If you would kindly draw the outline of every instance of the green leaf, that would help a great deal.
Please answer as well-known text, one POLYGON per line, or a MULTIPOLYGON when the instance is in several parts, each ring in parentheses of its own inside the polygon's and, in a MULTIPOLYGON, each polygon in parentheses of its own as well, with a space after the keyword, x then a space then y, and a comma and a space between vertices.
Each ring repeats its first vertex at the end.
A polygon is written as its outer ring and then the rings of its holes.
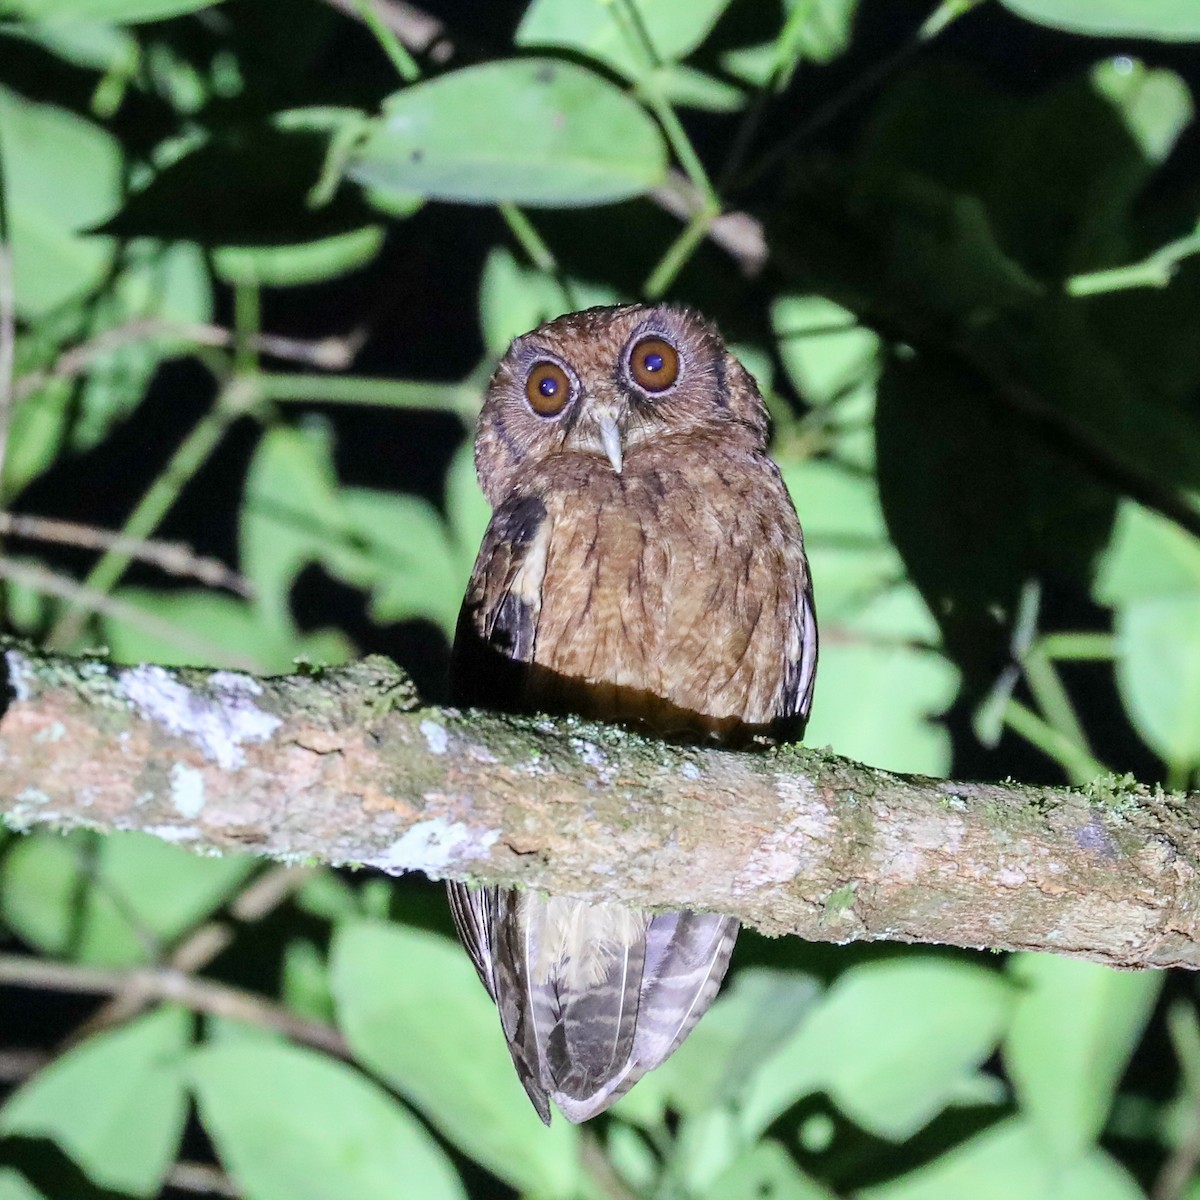
POLYGON ((290 633, 293 627, 289 607, 289 592, 302 567, 313 561, 324 562, 339 555, 351 539, 352 531, 342 507, 333 461, 332 433, 326 424, 311 422, 300 428, 277 424, 263 434, 247 474, 240 529, 241 559, 244 571, 258 590, 257 606, 280 633, 290 633))
POLYGON ((1200 541, 1183 530, 1174 522, 1127 499, 1120 504, 1111 540, 1098 568, 1093 594, 1097 602, 1114 607, 1140 600, 1176 594, 1194 594, 1200 590, 1200 541))
MULTIPOLYGON (((806 741, 887 769, 942 774, 951 766, 948 732, 933 719, 950 705, 958 687, 958 671, 944 656, 923 646, 938 642, 938 630, 916 590, 903 580, 904 566, 887 536, 876 488, 870 477, 826 460, 811 459, 784 468, 784 476, 804 526, 816 601, 824 636, 813 716, 806 730, 806 741)), ((820 379, 830 383, 846 374, 831 362, 820 379)))
POLYGON ((1122 700, 1133 724, 1144 741, 1169 765, 1176 768, 1200 766, 1200 620, 1200 593, 1145 597, 1119 608, 1116 619, 1117 680, 1122 700))
POLYGON ((749 969, 738 973, 692 1034, 667 1062, 639 1085, 639 1091, 656 1086, 668 1093, 673 1107, 683 1114, 698 1114, 737 1098, 746 1082, 794 1032, 797 1025, 805 1019, 821 990, 814 979, 795 972, 749 969))
POLYGON ((1125 1200, 1144 1200, 1144 1193, 1128 1173, 1106 1153, 1097 1149, 1064 1165, 1050 1157, 1027 1122, 1017 1117, 997 1124, 904 1176, 855 1193, 860 1200, 997 1200, 1125 1200))
POLYGON ((627 22, 624 4, 603 0, 535 0, 527 8, 514 38, 518 46, 553 47, 575 51, 595 59, 631 80, 638 80, 650 66, 642 48, 641 33, 648 37, 656 60, 661 63, 675 62, 687 56, 703 42, 730 0, 630 0, 629 9, 635 9, 642 30, 627 22))
POLYGON ((331 981, 340 1025, 357 1059, 411 1101, 442 1134, 464 1152, 517 1189, 552 1199, 572 1197, 578 1182, 577 1129, 560 1118, 547 1130, 542 1126, 517 1079, 495 1009, 462 949, 450 940, 408 927, 362 921, 343 923, 336 932, 331 955, 331 981))
POLYGON ((543 322, 568 310, 569 305, 560 285, 552 276, 537 270, 523 267, 511 250, 503 246, 493 246, 484 264, 479 293, 480 321, 486 348, 492 356, 502 355, 512 340, 536 327, 543 322))
POLYGON ((817 407, 824 407, 844 399, 865 388, 873 391, 878 376, 881 347, 879 335, 861 324, 851 311, 822 296, 812 295, 783 295, 772 304, 771 319, 783 364, 793 385, 807 403, 817 407))
POLYGON ((1200 13, 1192 0, 1001 0, 1005 5, 1018 15, 1046 25, 1092 36, 1146 37, 1170 41, 1187 41, 1200 39, 1200 13))
POLYGON ((0 0, 0 16, 11 14, 35 20, 59 20, 105 22, 116 24, 131 24, 166 19, 213 6, 221 0, 0 0))
POLYGON ((87 834, 38 834, 20 841, 6 857, 0 872, 0 910, 9 926, 29 943, 50 954, 69 956, 87 962, 122 965, 149 960, 229 898, 255 866, 249 857, 200 858, 146 834, 130 832, 97 839, 87 834))
POLYGON ((299 633, 288 616, 281 621, 278 613, 239 598, 202 590, 164 590, 125 588, 115 593, 118 600, 180 631, 172 638, 158 625, 111 616, 102 618, 104 640, 115 660, 123 662, 151 662, 169 665, 221 666, 267 674, 291 672, 297 659, 328 664, 343 662, 354 655, 354 645, 343 632, 330 629, 299 633))
POLYGON ((5 1167, 0 1167, 0 1200, 54 1200, 33 1186, 22 1172, 5 1167))
POLYGON ((1009 973, 1018 985, 1017 1000, 1004 1046, 1004 1061, 1022 1109, 1039 1138, 1056 1160, 1066 1163, 1077 1157, 1095 1141, 1104 1125, 1117 1084, 1141 1036, 1166 976, 1161 971, 1122 972, 1092 962, 1045 954, 1019 954, 1009 959, 1009 973))
POLYGON ((644 193, 665 179, 666 151, 659 129, 634 100, 597 75, 574 64, 548 59, 530 58, 484 64, 455 71, 398 92, 385 102, 383 113, 351 157, 348 172, 358 182, 380 189, 447 200, 483 204, 508 201, 533 206, 571 206, 607 203, 644 193))
POLYGON ((16 1091, 0 1110, 0 1133, 53 1139, 97 1185, 138 1196, 157 1196, 176 1154, 188 1109, 180 1065, 190 1040, 191 1014, 166 1006, 115 1031, 93 1037, 59 1057, 16 1091))
POLYGON ((795 1034, 752 1078, 742 1106, 742 1123, 749 1132, 760 1133, 800 1098, 823 1089, 845 1114, 869 1132, 898 1142, 911 1136, 944 1108, 991 1053, 1006 1024, 1012 1001, 1011 987, 999 974, 962 963, 913 956, 857 966, 840 977, 795 1034))
POLYGON ((331 1196, 353 1197, 357 1200, 461 1200, 466 1194, 446 1155, 416 1119, 386 1093, 347 1066, 293 1045, 232 1041, 206 1048, 193 1055, 190 1067, 202 1122, 215 1145, 220 1159, 244 1190, 258 1200, 326 1200, 331 1196))
POLYGON ((459 553, 444 519, 428 501, 416 496, 363 489, 344 489, 341 495, 343 509, 370 564, 371 614, 373 621, 383 624, 420 617, 432 619, 452 638, 472 564, 466 556, 459 553))
POLYGON ((121 154, 117 141, 98 126, 64 109, 32 102, 0 86, 0 126, 4 131, 4 165, 17 314, 32 320, 95 288, 109 270, 113 256, 113 240, 80 232, 104 220, 121 201, 121 154))
POLYGON ((479 485, 474 464, 473 447, 465 441, 452 460, 446 476, 447 509, 457 546, 466 563, 473 564, 491 516, 491 508, 479 485))
POLYGON ((780 1144, 772 1139, 765 1139, 742 1153, 702 1194, 714 1200, 834 1200, 834 1194, 804 1174, 780 1144))
POLYGON ((216 273, 227 282, 272 287, 285 287, 309 285, 338 277, 365 266, 375 258, 382 246, 385 230, 381 225, 371 225, 310 242, 266 247, 244 246, 222 246, 213 251, 213 262, 216 273))

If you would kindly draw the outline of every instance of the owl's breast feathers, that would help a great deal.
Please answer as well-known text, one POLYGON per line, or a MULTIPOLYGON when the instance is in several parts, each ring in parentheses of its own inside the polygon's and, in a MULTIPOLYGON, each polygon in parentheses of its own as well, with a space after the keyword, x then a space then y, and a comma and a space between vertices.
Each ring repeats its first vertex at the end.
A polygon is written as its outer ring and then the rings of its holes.
POLYGON ((661 734, 702 733, 738 741, 753 733, 796 734, 810 706, 816 654, 816 626, 800 527, 778 471, 766 456, 718 437, 697 435, 633 453, 621 474, 598 468, 592 455, 562 454, 539 465, 493 516, 465 599, 455 649, 455 692, 460 701, 495 707, 579 713, 593 718, 632 721, 661 734))

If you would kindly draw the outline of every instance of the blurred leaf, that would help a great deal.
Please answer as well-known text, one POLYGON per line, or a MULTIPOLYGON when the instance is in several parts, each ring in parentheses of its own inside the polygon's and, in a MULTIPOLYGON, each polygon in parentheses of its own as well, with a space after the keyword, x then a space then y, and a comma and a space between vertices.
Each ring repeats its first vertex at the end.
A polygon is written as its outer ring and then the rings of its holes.
POLYGON ((326 869, 317 872, 310 877, 296 895, 295 901, 300 909, 318 918, 331 921, 359 914, 359 907, 355 890, 332 870, 326 869))
POLYGON ((1171 41, 1187 41, 1200 39, 1200 12, 1191 0, 1001 0, 1005 5, 1020 16, 1054 27, 1092 36, 1126 36, 1156 38, 1171 41))
POLYGON ((343 923, 336 932, 331 955, 331 980, 340 1025, 357 1059, 411 1101, 442 1134, 464 1152, 516 1188, 548 1199, 573 1197, 577 1182, 578 1130, 561 1118, 545 1130, 524 1093, 508 1054, 498 1016, 463 950, 451 940, 409 927, 364 921, 343 923))
POLYGON ((53 1200, 36 1188, 21 1172, 5 1167, 0 1167, 0 1200, 53 1200))
POLYGON ((121 965, 150 960, 157 949, 170 944, 229 898, 255 866, 249 857, 201 858, 144 833, 117 833, 98 840, 89 835, 36 834, 15 845, 0 868, 3 889, 0 904, 6 923, 26 941, 45 952, 102 964, 121 965))
POLYGON ((912 585, 904 581, 904 566, 887 537, 874 482, 864 474, 824 460, 811 459, 784 469, 784 476, 803 523, 822 633, 820 682, 805 740, 887 769, 942 774, 950 767, 950 742, 946 730, 932 720, 949 706, 957 690, 958 672, 945 657, 923 646, 939 641, 937 627, 912 585))
POLYGON ((491 249, 484 264, 479 295, 480 321, 486 347, 490 355, 498 356, 503 354, 513 339, 528 332, 545 321, 568 311, 569 305, 558 282, 543 272, 523 267, 511 250, 501 245, 491 249))
POLYGON ((466 441, 452 459, 446 478, 446 503, 456 542, 463 562, 472 565, 490 520, 491 509, 480 487, 475 471, 473 447, 466 441))
POLYGON ((1134 601, 1178 594, 1194 594, 1200 590, 1200 542, 1171 521, 1128 499, 1121 501, 1111 540, 1098 569, 1093 595, 1098 602, 1113 607, 1134 601))
POLYGON ((115 593, 118 600, 182 631, 179 639, 167 638, 160 630, 107 615, 102 620, 104 640, 116 661, 251 669, 259 673, 288 673, 299 658, 318 665, 344 662, 356 652, 353 644, 341 630, 327 629, 299 633, 288 616, 282 622, 277 613, 246 600, 205 590, 164 590, 124 588, 115 593))
POLYGON ((783 295, 772 306, 771 319, 781 358, 793 385, 807 403, 817 407, 825 407, 863 389, 873 390, 878 377, 881 340, 878 334, 860 324, 852 312, 824 297, 815 295, 783 295))
POLYGON ((943 1109, 967 1078, 989 1057, 1006 1024, 1013 999, 1007 980, 993 972, 963 963, 912 955, 904 958, 860 965, 842 975, 813 1009, 793 1037, 757 1071, 748 1088, 741 1112, 744 1129, 759 1134, 798 1100, 814 1091, 825 1091, 847 1116, 869 1132, 896 1142, 910 1137, 943 1109))
POLYGON ((1200 637, 1200 591, 1187 594, 1146 597, 1120 607, 1116 619, 1117 680, 1124 706, 1140 736, 1169 766, 1178 769, 1200 766, 1200 637))
POLYGON ((664 180, 667 166, 663 138, 654 122, 631 98, 600 77, 574 64, 548 59, 529 58, 484 64, 455 71, 396 93, 385 102, 383 114, 350 158, 349 176, 375 188, 454 201, 485 204, 507 201, 534 206, 568 206, 606 203, 641 194, 664 180))
POLYGON ((665 1064, 639 1085, 640 1090, 658 1086, 669 1094, 673 1107, 683 1114, 698 1114, 736 1098, 748 1080, 794 1032, 810 1011, 821 989, 814 979, 796 972, 749 969, 738 972, 701 1023, 665 1064))
POLYGON ((129 24, 166 19, 212 6, 221 0, 1 0, 0 15, 12 14, 36 20, 60 20, 106 22, 117 24, 129 24))
POLYGON ((1030 1125, 1018 1117, 995 1125, 917 1169, 894 1180, 858 1191, 859 1200, 998 1200, 1126 1200, 1144 1200, 1144 1193, 1130 1175, 1109 1155, 1097 1149, 1064 1165, 1049 1156, 1030 1125))
POLYGON ((353 1197, 357 1200, 458 1200, 466 1195, 449 1159, 418 1121, 383 1090, 348 1067, 309 1050, 285 1044, 230 1042, 202 1049, 192 1057, 191 1067, 202 1124, 214 1143, 221 1160, 243 1189, 258 1200, 326 1200, 331 1196, 353 1197))
POLYGON ((112 239, 81 233, 106 217, 120 201, 122 158, 117 141, 96 125, 61 108, 32 102, 0 85, 0 126, 4 133, 4 167, 18 315, 32 320, 91 290, 103 279, 113 261, 112 239))
POLYGON ((187 1106, 180 1066, 190 1040, 191 1014, 173 1007, 163 1007, 114 1031, 94 1036, 53 1061, 12 1094, 0 1111, 0 1132, 6 1135, 48 1136, 60 1145, 96 1184, 138 1196, 156 1196, 175 1157, 183 1130, 187 1106))
POLYGON ((149 325, 160 322, 205 323, 211 319, 212 299, 207 269, 198 248, 186 244, 164 245, 140 240, 123 247, 119 271, 105 290, 65 316, 61 329, 47 320, 38 327, 42 336, 37 352, 21 364, 21 373, 53 370, 63 355, 91 342, 86 371, 78 378, 55 378, 22 398, 13 413, 4 472, 5 487, 15 494, 49 467, 65 448, 83 453, 100 443, 115 423, 130 415, 140 402, 160 361, 183 352, 190 343, 162 331, 153 335, 149 325), (100 342, 135 331, 140 324, 146 334, 116 341, 106 348, 100 342))
POLYGON ((1018 986, 1012 1020, 1004 1044, 1004 1062, 1022 1110, 1038 1140, 1056 1162, 1066 1164, 1078 1159, 1101 1133, 1117 1085, 1147 1023, 1166 975, 1161 971, 1119 971, 1090 962, 1055 955, 1022 953, 1009 958, 1009 973, 1018 986))
POLYGON ((245 572, 258 591, 256 604, 279 633, 290 633, 293 627, 289 609, 289 591, 304 565, 337 557, 343 549, 352 549, 353 532, 342 506, 332 456, 332 432, 326 424, 313 421, 300 428, 276 424, 263 434, 247 473, 240 526, 240 557, 245 572))
POLYGON ((735 112, 745 107, 748 100, 747 93, 740 88, 713 75, 682 64, 674 63, 661 68, 656 74, 656 82, 666 100, 674 106, 698 109, 703 111, 725 113, 735 112))
POLYGON ((445 522, 431 503, 417 496, 362 489, 344 489, 341 497, 344 512, 372 565, 371 590, 371 617, 379 625, 425 616, 439 625, 452 638, 473 560, 460 553, 445 522))
MULTIPOLYGON (((944 775, 952 762, 949 731, 935 720, 951 706, 958 689, 959 675, 954 665, 936 652, 897 645, 853 643, 853 633, 848 642, 825 640, 821 648, 821 684, 804 740, 814 746, 831 746, 837 753, 892 771, 944 775)), ((915 593, 907 586, 901 595, 905 606, 923 608, 915 593)))
POLYGON ((266 247, 242 246, 221 246, 214 251, 213 262, 216 273, 229 283, 257 285, 267 287, 286 287, 308 285, 335 278, 365 266, 376 257, 383 244, 384 230, 382 226, 372 225, 306 243, 266 247))
POLYGON ((742 1153, 702 1194, 715 1200, 834 1200, 834 1194, 804 1174, 780 1144, 774 1140, 764 1139, 742 1153))
POLYGON ((332 1023, 334 1012, 329 986, 327 964, 322 950, 312 940, 296 937, 287 942, 283 962, 282 999, 290 1010, 325 1023, 332 1023))
MULTIPOLYGON (((122 67, 135 63, 138 50, 137 40, 130 31, 113 25, 75 20, 57 21, 52 19, 43 23, 32 20, 7 28, 5 32, 42 46, 55 56, 79 66, 99 71, 119 71, 122 67)), ((38 0, 0 0, 0 15, 11 1, 15 6, 24 3, 31 9, 38 0)))
POLYGON ((600 62, 633 81, 641 79, 648 67, 641 37, 648 38, 658 63, 675 62, 687 56, 706 38, 730 0, 631 0, 629 7, 635 10, 642 29, 626 22, 623 5, 605 0, 533 0, 526 10, 514 38, 518 46, 556 47, 576 51, 600 62))

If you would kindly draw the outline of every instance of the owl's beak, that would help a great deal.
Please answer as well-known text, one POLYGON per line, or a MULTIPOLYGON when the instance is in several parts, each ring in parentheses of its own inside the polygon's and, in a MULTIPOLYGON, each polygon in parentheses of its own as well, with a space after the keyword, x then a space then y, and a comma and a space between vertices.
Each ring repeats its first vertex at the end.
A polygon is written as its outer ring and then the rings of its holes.
POLYGON ((614 415, 607 412, 599 412, 596 417, 603 449, 615 472, 619 475, 622 471, 623 461, 623 454, 620 428, 614 415))

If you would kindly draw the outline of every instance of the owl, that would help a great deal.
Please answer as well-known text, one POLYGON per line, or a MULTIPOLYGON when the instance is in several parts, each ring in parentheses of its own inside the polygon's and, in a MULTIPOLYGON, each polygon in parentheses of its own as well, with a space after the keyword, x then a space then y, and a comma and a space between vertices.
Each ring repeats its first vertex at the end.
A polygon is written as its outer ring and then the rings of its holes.
MULTIPOLYGON (((490 382, 479 420, 474 457, 480 482, 493 511, 462 606, 452 660, 452 690, 457 703, 512 711, 566 713, 628 724, 657 735, 734 745, 799 736, 810 707, 817 659, 817 629, 801 528, 779 471, 766 454, 767 412, 752 380, 708 322, 686 308, 634 305, 589 309, 558 318, 513 341, 490 382)), ((581 1122, 603 1111, 678 1047, 710 1005, 725 973, 739 928, 734 917, 687 911, 662 913, 494 887, 475 889, 451 882, 448 893, 457 930, 498 1012, 517 1073, 540 1117, 549 1124, 551 1098, 570 1121, 581 1122)))

